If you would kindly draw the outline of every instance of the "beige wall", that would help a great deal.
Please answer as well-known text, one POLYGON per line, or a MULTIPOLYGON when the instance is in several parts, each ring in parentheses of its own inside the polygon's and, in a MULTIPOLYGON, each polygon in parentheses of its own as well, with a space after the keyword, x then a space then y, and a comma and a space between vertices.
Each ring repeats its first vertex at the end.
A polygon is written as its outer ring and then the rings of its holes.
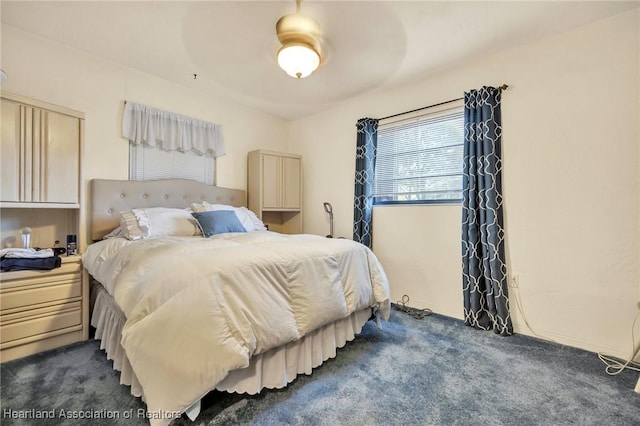
POLYGON ((198 92, 148 74, 128 68, 3 25, 2 30, 2 67, 10 77, 1 89, 85 112, 85 141, 84 172, 86 180, 96 178, 128 179, 128 141, 120 136, 120 127, 123 102, 128 100, 223 125, 227 155, 218 158, 217 185, 237 188, 246 188, 246 153, 257 148, 281 150, 285 147, 286 123, 282 120, 221 98, 198 92))
MULTIPOLYGON (((290 150, 305 157, 305 233, 327 234, 329 225, 321 203, 329 200, 334 206, 336 235, 351 237, 356 119, 367 116, 380 117, 459 97, 467 89, 506 83, 511 86, 503 95, 503 142, 505 214, 509 271, 519 275, 519 290, 511 290, 511 310, 517 332, 536 335, 570 345, 626 357, 631 354, 631 326, 637 311, 639 275, 639 65, 638 11, 634 11, 607 19, 446 72, 439 76, 395 90, 382 90, 354 99, 337 108, 291 123, 289 131, 290 150), (533 330, 528 330, 514 302, 519 296, 524 313, 533 330)), ((462 318, 460 239, 460 207, 456 205, 437 206, 375 207, 374 212, 374 247, 391 280, 393 300, 409 294, 412 306, 429 307, 441 314, 462 318)))
MULTIPOLYGON (((637 112, 638 118, 638 123, 637 142, 640 147, 640 107, 637 112)), ((638 279, 639 288, 638 289, 638 309, 640 312, 640 279, 638 279)), ((640 81, 640 53, 638 56, 638 66, 637 68, 638 78, 640 81)), ((634 330, 635 335, 638 336, 640 335, 640 324, 638 324, 634 330)), ((640 214, 638 217, 639 224, 638 229, 638 240, 640 246, 640 214)), ((640 393, 640 377, 635 389, 636 392, 640 393)), ((637 167, 640 171, 640 149, 638 149, 638 163, 637 167)), ((639 47, 640 45, 640 29, 637 32, 637 41, 639 47)), ((637 260, 639 266, 640 264, 640 248, 637 254, 637 260)), ((638 193, 638 197, 640 200, 640 182, 637 187, 638 193)), ((640 9, 638 9, 637 12, 638 21, 640 22, 640 9)), ((640 99, 640 83, 638 86, 638 99, 640 99)), ((639 354, 636 359, 637 361, 640 356, 639 354)), ((640 176, 638 176, 638 180, 640 181, 640 176)), ((637 267, 640 269, 640 266, 637 267)))

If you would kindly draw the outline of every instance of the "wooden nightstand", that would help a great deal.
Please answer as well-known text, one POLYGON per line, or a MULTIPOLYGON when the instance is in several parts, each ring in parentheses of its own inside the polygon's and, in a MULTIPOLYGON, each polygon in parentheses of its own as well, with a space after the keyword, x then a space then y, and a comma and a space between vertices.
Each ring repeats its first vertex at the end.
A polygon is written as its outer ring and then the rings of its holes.
POLYGON ((62 256, 62 267, 49 271, 16 271, 0 273, 0 361, 3 362, 88 339, 88 284, 82 268, 80 256, 62 256))

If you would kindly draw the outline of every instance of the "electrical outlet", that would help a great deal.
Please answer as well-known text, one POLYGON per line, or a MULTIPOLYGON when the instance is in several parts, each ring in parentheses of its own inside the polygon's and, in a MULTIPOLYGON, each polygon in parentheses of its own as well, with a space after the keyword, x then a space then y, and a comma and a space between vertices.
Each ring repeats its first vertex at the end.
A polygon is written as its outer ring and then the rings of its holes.
POLYGON ((509 280, 509 286, 514 288, 518 288, 519 286, 519 274, 511 274, 509 280))

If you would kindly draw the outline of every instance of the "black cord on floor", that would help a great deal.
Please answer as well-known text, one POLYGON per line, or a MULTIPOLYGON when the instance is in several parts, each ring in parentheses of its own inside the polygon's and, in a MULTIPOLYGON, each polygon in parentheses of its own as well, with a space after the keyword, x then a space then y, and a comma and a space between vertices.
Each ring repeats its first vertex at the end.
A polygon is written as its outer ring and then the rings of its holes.
POLYGON ((407 305, 409 302, 409 296, 405 294, 402 297, 401 301, 397 301, 396 304, 392 304, 393 308, 411 316, 416 319, 422 319, 426 316, 432 315, 433 313, 431 309, 427 308, 422 309, 410 307, 407 305))

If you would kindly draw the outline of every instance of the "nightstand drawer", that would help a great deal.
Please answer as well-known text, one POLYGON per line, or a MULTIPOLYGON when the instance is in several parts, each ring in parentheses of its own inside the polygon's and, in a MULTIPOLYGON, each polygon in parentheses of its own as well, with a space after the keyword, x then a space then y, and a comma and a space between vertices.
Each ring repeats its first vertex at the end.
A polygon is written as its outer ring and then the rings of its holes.
POLYGON ((14 282, 4 282, 0 290, 0 310, 3 314, 10 313, 17 309, 45 303, 59 303, 74 298, 80 298, 82 295, 82 289, 81 272, 77 272, 67 273, 53 276, 24 279, 14 282))
POLYGON ((82 271, 81 261, 79 256, 69 256, 67 257, 61 257, 62 263, 60 267, 50 270, 24 270, 4 272, 0 272, 0 283, 2 283, 2 288, 15 285, 16 282, 20 282, 25 279, 44 278, 71 273, 76 273, 82 271))
POLYGON ((48 335, 56 335, 56 331, 76 326, 81 327, 82 321, 82 309, 81 302, 74 302, 41 308, 18 312, 12 314, 2 315, 0 326, 0 337, 3 348, 12 346, 12 342, 34 336, 38 336, 38 338, 44 338, 48 335))

